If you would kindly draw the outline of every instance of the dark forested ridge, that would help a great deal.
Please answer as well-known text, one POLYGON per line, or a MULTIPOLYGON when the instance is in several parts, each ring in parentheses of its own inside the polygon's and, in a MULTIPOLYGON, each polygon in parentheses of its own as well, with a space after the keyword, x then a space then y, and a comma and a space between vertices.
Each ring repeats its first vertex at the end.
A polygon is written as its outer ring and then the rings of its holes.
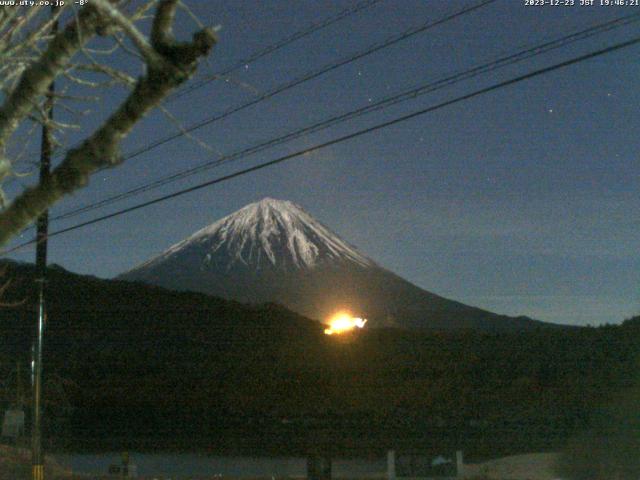
MULTIPOLYGON (((53 266, 47 283, 49 311, 45 348, 45 376, 48 380, 47 437, 62 448, 139 448, 296 453, 313 449, 338 450, 344 454, 381 450, 398 443, 461 447, 475 456, 556 448, 575 432, 587 426, 593 412, 635 384, 640 336, 640 320, 631 320, 622 325, 596 328, 540 329, 524 333, 422 332, 375 328, 342 338, 324 336, 323 326, 276 305, 252 307, 199 294, 173 292, 159 288, 76 275, 53 266)), ((22 306, 0 308, 0 374, 9 379, 16 362, 28 363, 31 330, 35 320, 32 266, 9 263, 6 276, 13 281, 4 300, 26 299, 22 306)), ((13 396, 11 380, 6 381, 3 398, 6 405, 13 396)))

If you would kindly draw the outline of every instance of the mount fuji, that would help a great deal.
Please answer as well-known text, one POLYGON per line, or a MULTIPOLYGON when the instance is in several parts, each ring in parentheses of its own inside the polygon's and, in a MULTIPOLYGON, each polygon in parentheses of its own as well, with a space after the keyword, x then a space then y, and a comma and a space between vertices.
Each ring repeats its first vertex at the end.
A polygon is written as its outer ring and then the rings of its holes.
POLYGON ((509 331, 527 329, 546 324, 523 317, 506 317, 460 303, 423 290, 380 266, 316 220, 298 205, 288 201, 266 198, 241 209, 198 231, 184 240, 172 246, 163 253, 119 276, 120 280, 137 281, 177 290, 191 290, 249 303, 277 302, 308 317, 322 321, 338 310, 349 310, 355 315, 369 319, 369 325, 445 330, 474 329, 486 331, 509 331))

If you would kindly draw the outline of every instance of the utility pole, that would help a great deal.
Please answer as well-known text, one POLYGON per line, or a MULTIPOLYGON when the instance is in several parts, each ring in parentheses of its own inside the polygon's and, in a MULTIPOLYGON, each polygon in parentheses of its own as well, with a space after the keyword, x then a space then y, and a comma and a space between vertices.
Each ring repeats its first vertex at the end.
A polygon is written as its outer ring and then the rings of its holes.
MULTIPOLYGON (((37 327, 33 357, 32 414, 32 480, 44 480, 44 460, 42 450, 42 357, 44 330, 46 323, 45 290, 47 259, 48 209, 37 218, 36 270, 38 287, 38 310, 37 327)), ((40 183, 46 182, 50 174, 53 145, 52 132, 45 119, 42 128, 40 167, 39 179, 40 183)), ((49 119, 53 119, 53 112, 55 85, 52 81, 48 89, 48 94, 44 104, 44 112, 49 119)), ((58 22, 54 21, 51 28, 51 34, 56 35, 58 28, 58 22)), ((53 5, 50 13, 54 16, 57 8, 53 5)))

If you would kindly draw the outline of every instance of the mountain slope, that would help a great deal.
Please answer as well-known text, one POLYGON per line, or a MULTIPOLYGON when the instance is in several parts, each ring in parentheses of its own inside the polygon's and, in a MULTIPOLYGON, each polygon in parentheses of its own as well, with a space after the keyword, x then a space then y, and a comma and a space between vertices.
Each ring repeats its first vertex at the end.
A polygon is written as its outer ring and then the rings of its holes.
POLYGON ((492 331, 523 329, 542 324, 523 317, 513 318, 498 315, 453 301, 423 290, 380 266, 336 235, 300 207, 291 202, 266 198, 225 217, 173 246, 160 255, 120 276, 122 280, 139 281, 172 289, 197 291, 249 303, 278 302, 308 317, 323 320, 338 310, 346 309, 369 319, 371 325, 447 329, 471 328, 492 331))
MULTIPOLYGON (((514 453, 532 451, 563 441, 573 425, 582 425, 591 406, 601 406, 608 393, 627 386, 636 373, 640 328, 632 322, 621 327, 546 329, 519 334, 473 335, 453 332, 445 334, 397 329, 365 329, 347 337, 324 336, 322 326, 275 305, 250 307, 197 293, 177 292, 141 284, 77 275, 52 266, 47 273, 47 323, 44 348, 45 382, 45 437, 74 452, 89 449, 165 450, 202 449, 224 455, 300 455, 324 450, 335 457, 346 451, 366 455, 389 449, 389 439, 401 439, 405 448, 461 448, 468 452, 514 453), (58 378, 57 388, 48 380, 58 378)), ((37 272, 33 265, 0 261, 0 268, 11 283, 1 299, 7 304, 18 302, 16 306, 0 308, 0 379, 12 378, 17 360, 28 365, 37 308, 37 272)), ((14 399, 16 392, 0 384, 0 406, 14 399)), ((24 386, 29 383, 29 369, 22 368, 24 386)))
POLYGON ((304 270, 331 263, 351 263, 363 267, 375 266, 373 262, 342 240, 299 207, 291 202, 266 198, 259 202, 251 204, 201 230, 170 248, 159 256, 125 274, 129 276, 178 259, 182 262, 195 262, 199 268, 228 272, 241 270, 250 271, 276 270, 281 271, 304 270))

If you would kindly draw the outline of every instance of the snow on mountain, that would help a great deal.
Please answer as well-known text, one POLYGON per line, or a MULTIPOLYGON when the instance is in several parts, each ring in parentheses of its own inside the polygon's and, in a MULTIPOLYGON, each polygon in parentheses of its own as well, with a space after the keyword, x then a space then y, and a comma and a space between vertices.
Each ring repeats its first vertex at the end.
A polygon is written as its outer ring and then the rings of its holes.
POLYGON ((159 256, 135 268, 130 273, 148 268, 188 253, 189 258, 200 257, 201 263, 200 267, 204 269, 211 267, 228 271, 238 268, 244 268, 258 271, 265 269, 287 270, 296 269, 309 269, 330 263, 351 263, 364 267, 373 267, 375 263, 316 220, 299 206, 289 201, 266 198, 249 205, 198 231, 186 239, 172 246, 159 256))
POLYGON ((119 276, 121 280, 138 281, 171 289, 197 291, 239 301, 253 303, 276 302, 311 318, 321 320, 340 310, 348 310, 360 317, 369 319, 370 326, 395 326, 443 329, 462 328, 479 328, 493 331, 525 328, 533 324, 529 319, 514 319, 501 316, 442 297, 424 290, 381 267, 319 222, 299 206, 289 201, 267 198, 249 205, 200 230, 149 261, 119 276))

